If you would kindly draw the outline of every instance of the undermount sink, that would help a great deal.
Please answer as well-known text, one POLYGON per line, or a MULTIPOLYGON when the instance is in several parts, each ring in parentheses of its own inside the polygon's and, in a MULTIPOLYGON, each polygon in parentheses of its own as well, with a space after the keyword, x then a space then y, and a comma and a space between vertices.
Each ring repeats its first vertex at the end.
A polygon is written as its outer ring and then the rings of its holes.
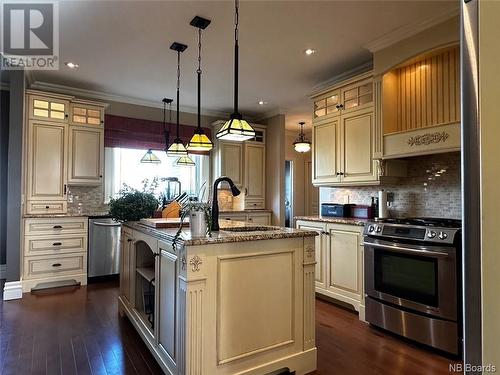
POLYGON ((241 232, 270 231, 275 231, 281 228, 276 227, 264 226, 263 226, 244 226, 240 227, 233 227, 221 228, 222 231, 237 232, 241 232))

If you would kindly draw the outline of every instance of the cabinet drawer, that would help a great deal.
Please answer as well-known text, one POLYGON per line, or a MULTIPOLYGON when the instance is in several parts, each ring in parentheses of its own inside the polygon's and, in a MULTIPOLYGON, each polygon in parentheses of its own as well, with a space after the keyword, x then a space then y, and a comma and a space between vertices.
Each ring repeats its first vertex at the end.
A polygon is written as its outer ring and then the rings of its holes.
POLYGON ((56 235, 78 233, 87 234, 87 217, 75 217, 73 218, 60 218, 54 219, 50 218, 44 219, 45 218, 35 219, 25 219, 24 235, 56 235))
POLYGON ((271 225, 271 219, 270 214, 266 214, 249 214, 248 217, 248 222, 253 224, 260 225, 271 225))
POLYGON ((224 220, 231 221, 236 221, 245 222, 246 220, 246 215, 220 215, 219 217, 219 221, 226 221, 224 220))
POLYGON ((79 253, 81 254, 69 255, 62 255, 54 257, 25 257, 24 264, 24 277, 28 279, 31 278, 38 278, 62 275, 84 273, 86 272, 86 253, 79 253))
POLYGON ((264 209, 265 207, 265 205, 264 200, 246 200, 245 203, 245 209, 264 209))
POLYGON ((70 253, 87 251, 87 239, 86 235, 67 235, 65 236, 57 236, 25 237, 24 256, 51 255, 56 255, 66 253, 70 253))
POLYGON ((49 202, 37 202, 27 201, 27 214, 50 214, 67 213, 67 201, 49 202))

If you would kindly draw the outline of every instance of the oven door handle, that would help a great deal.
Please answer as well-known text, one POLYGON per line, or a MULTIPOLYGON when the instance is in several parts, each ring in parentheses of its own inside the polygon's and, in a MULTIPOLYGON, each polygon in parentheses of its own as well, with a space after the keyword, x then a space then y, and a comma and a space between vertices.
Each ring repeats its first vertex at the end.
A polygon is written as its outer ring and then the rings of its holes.
POLYGON ((410 247, 406 247, 400 246, 393 244, 388 243, 386 244, 378 242, 374 242, 364 241, 364 245, 371 247, 397 252, 410 254, 415 255, 419 255, 432 257, 439 258, 444 257, 448 257, 451 255, 447 252, 424 250, 426 249, 421 249, 410 247))

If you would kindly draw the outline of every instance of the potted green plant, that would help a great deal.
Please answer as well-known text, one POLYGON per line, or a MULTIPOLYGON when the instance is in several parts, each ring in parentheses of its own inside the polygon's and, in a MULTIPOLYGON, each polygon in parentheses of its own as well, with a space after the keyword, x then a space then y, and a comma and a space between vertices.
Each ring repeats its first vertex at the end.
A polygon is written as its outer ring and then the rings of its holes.
POLYGON ((159 200, 154 196, 154 191, 158 184, 155 178, 150 184, 147 179, 143 181, 143 187, 142 192, 125 184, 118 194, 121 195, 117 198, 111 198, 109 204, 110 214, 115 220, 123 222, 132 221, 137 221, 143 218, 151 218, 159 205, 159 200))

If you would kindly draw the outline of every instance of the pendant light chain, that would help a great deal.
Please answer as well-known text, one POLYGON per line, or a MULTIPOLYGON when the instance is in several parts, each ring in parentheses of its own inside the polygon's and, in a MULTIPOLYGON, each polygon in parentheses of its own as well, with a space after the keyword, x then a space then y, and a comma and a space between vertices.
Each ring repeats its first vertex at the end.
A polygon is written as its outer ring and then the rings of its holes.
POLYGON ((199 29, 198 30, 198 35, 199 39, 198 44, 198 66, 197 73, 201 74, 202 73, 201 66, 201 49, 202 45, 201 41, 202 37, 202 32, 201 28, 199 29))
POLYGON ((179 139, 179 132, 180 128, 179 121, 179 114, 180 108, 179 104, 180 96, 180 51, 177 51, 178 56, 177 63, 177 101, 176 105, 177 107, 176 126, 177 126, 176 133, 176 139, 179 139))
POLYGON ((235 52, 234 61, 235 65, 234 78, 234 113, 237 114, 238 112, 238 96, 239 76, 238 72, 239 66, 239 47, 238 43, 239 31, 238 27, 239 25, 239 0, 235 0, 235 35, 234 33, 235 41, 235 52))
POLYGON ((197 120, 198 130, 200 130, 201 126, 201 76, 202 72, 201 67, 201 45, 202 31, 200 27, 198 30, 198 35, 199 39, 198 44, 198 66, 197 73, 198 93, 197 99, 198 103, 197 120))
POLYGON ((238 30, 239 22, 239 0, 235 0, 235 38, 236 44, 238 41, 238 34, 239 28, 238 30))

